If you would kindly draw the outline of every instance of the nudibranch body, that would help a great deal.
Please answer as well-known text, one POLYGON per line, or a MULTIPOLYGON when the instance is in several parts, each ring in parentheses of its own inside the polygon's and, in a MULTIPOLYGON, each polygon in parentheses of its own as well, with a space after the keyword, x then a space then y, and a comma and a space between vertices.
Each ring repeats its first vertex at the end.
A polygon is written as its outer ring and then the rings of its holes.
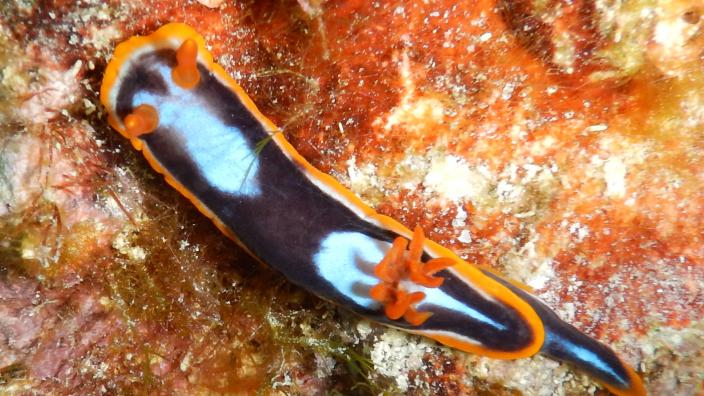
POLYGON ((625 395, 645 394, 640 378, 607 347, 591 339, 562 321, 535 297, 508 282, 467 263, 449 250, 425 238, 419 227, 413 232, 394 220, 375 212, 330 176, 320 172, 299 155, 271 121, 264 117, 235 81, 213 61, 202 37, 187 25, 172 23, 145 37, 134 37, 118 46, 104 76, 100 97, 108 112, 110 124, 142 151, 151 165, 166 178, 167 182, 187 197, 226 234, 256 258, 284 274, 289 280, 313 293, 369 319, 431 338, 457 349, 498 358, 528 357, 540 351, 586 370, 615 393, 625 395))

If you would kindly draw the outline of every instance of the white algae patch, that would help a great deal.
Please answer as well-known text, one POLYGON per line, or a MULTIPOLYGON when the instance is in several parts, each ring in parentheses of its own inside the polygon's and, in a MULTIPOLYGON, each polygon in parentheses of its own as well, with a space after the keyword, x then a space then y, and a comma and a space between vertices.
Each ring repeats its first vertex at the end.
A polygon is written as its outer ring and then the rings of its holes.
POLYGON ((458 201, 466 199, 474 201, 479 199, 486 194, 489 184, 487 178, 477 170, 471 167, 461 158, 451 155, 443 157, 435 157, 425 178, 422 184, 428 189, 436 192, 441 196, 453 201, 458 201))
POLYGON ((405 333, 395 330, 389 330, 380 336, 379 340, 375 342, 371 349, 370 356, 377 373, 390 377, 395 379, 397 387, 401 391, 407 391, 412 384, 409 384, 408 373, 415 370, 423 369, 423 356, 427 353, 432 352, 432 347, 429 341, 421 338, 410 336, 405 333))

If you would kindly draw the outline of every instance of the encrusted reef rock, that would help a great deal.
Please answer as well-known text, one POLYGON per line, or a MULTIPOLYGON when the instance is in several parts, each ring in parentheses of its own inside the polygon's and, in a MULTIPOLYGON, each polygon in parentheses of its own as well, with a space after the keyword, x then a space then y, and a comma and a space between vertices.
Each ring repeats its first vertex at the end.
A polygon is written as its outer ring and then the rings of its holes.
POLYGON ((116 43, 136 34, 147 34, 171 20, 188 23, 203 34, 216 58, 311 163, 339 179, 372 206, 411 227, 421 225, 433 239, 455 250, 468 261, 497 270, 528 285, 568 322, 612 347, 641 373, 650 394, 688 395, 704 393, 704 7, 697 0, 575 1, 270 1, 77 1, 31 2, 16 0, 0 6, 0 394, 252 394, 380 394, 606 394, 597 384, 569 367, 540 356, 517 361, 501 361, 460 353, 420 338, 369 323, 308 295, 247 256, 178 195, 108 125, 97 97, 102 72, 116 43))

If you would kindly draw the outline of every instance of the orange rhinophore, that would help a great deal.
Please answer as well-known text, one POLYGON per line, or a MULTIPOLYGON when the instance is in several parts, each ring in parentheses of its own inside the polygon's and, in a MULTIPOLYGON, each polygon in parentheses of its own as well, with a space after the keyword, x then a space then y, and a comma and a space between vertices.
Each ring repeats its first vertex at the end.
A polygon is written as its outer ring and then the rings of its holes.
POLYGON ((158 114, 155 108, 146 104, 141 104, 135 108, 130 114, 126 116, 124 121, 126 132, 130 137, 135 138, 145 134, 153 132, 158 127, 159 121, 158 114))
POLYGON ((176 54, 177 65, 172 69, 172 78, 176 84, 185 89, 192 89, 197 85, 200 79, 200 74, 197 68, 197 61, 198 47, 196 42, 192 39, 187 39, 182 44, 177 51, 176 54))

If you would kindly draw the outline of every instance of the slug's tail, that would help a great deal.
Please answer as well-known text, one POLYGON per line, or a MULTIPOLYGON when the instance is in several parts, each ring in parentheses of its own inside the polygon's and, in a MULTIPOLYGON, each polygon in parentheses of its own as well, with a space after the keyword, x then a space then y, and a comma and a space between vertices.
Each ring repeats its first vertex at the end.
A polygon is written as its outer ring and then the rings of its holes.
POLYGON ((563 321, 549 308, 536 297, 507 281, 488 271, 482 271, 487 275, 502 283, 530 304, 543 322, 545 333, 545 340, 541 349, 541 353, 552 358, 568 363, 587 373, 613 393, 619 396, 645 396, 647 393, 641 379, 631 367, 623 362, 609 347, 589 337, 571 325, 563 321))
POLYGON ((614 394, 621 396, 645 396, 646 392, 641 379, 630 366, 626 364, 617 356, 615 352, 605 345, 587 336, 572 326, 562 321, 550 310, 546 307, 539 309, 533 304, 539 314, 543 318, 546 331, 546 339, 541 351, 545 355, 571 364, 586 372, 596 379, 614 394), (547 319, 550 315, 554 317, 547 319))

